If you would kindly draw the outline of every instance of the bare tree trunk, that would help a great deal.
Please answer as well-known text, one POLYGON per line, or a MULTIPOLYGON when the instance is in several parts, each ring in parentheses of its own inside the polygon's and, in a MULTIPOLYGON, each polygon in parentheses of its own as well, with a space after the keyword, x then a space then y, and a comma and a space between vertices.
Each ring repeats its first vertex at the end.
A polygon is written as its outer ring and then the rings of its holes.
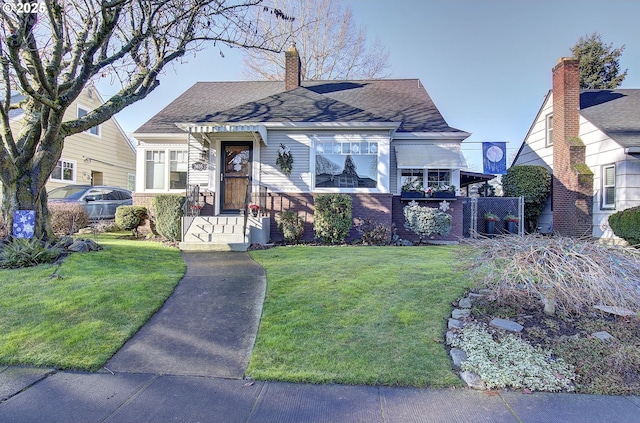
POLYGON ((8 236, 12 236, 12 231, 15 212, 19 210, 35 210, 36 216, 34 231, 34 237, 45 240, 50 240, 55 238, 49 218, 49 213, 47 207, 47 195, 44 187, 47 181, 49 173, 43 172, 39 173, 31 168, 25 168, 23 169, 18 169, 16 177, 9 181, 5 181, 2 186, 3 192, 3 201, 2 208, 6 224, 8 236))

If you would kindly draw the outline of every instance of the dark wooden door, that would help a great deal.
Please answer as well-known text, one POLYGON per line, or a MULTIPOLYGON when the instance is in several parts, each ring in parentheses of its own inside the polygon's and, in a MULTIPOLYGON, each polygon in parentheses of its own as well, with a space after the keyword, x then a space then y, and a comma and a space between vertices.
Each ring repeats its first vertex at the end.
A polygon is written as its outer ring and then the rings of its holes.
POLYGON ((222 142, 222 148, 223 152, 222 156, 221 171, 221 212, 237 212, 245 208, 245 199, 247 195, 247 189, 250 183, 251 178, 252 158, 252 142, 222 142))

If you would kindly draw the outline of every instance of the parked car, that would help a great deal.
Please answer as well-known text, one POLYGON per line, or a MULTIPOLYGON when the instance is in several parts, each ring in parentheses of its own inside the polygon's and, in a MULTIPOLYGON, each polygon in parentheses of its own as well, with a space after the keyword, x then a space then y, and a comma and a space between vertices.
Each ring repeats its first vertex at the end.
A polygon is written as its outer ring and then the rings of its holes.
POLYGON ((62 187, 53 189, 48 194, 48 201, 53 202, 66 202, 83 203, 90 220, 103 219, 114 219, 117 207, 125 205, 132 205, 132 192, 122 188, 107 186, 75 185, 69 185, 62 187))

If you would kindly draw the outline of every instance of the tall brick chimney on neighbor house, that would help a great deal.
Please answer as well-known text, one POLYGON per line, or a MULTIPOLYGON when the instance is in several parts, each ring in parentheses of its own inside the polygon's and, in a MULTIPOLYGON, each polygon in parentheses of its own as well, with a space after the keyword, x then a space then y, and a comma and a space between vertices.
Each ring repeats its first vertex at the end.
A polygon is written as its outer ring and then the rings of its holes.
POLYGON ((285 90, 290 90, 299 87, 301 84, 301 63, 299 54, 296 48, 295 42, 292 42, 289 47, 285 53, 285 90))
POLYGON ((585 146, 579 137, 580 102, 579 61, 572 58, 561 58, 553 70, 553 173, 552 186, 553 226, 554 232, 567 236, 577 237, 586 235, 590 236, 592 232, 593 174, 585 162, 585 146))

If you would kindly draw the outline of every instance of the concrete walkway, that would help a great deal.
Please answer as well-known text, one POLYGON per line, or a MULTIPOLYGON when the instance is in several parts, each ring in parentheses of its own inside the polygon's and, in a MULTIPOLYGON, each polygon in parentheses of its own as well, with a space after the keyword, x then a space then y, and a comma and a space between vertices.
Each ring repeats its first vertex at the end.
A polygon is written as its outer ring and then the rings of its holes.
POLYGON ((187 273, 164 306, 98 373, 73 372, 42 368, 0 367, 0 422, 292 422, 636 422, 640 423, 640 397, 601 396, 568 394, 501 392, 493 394, 465 389, 417 389, 359 386, 295 384, 245 381, 243 377, 255 336, 265 290, 264 272, 244 253, 184 253, 188 268, 187 273))

